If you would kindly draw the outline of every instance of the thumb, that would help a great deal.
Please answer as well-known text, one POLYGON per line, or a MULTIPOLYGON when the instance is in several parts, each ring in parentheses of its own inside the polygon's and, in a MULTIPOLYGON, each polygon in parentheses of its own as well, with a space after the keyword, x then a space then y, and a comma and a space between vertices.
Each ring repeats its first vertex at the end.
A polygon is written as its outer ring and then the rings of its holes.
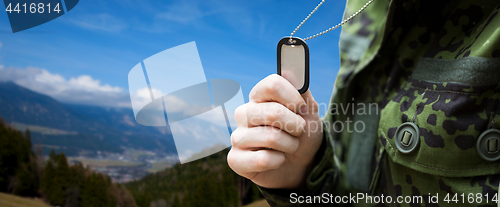
POLYGON ((301 106, 300 113, 303 116, 317 116, 318 114, 318 105, 309 89, 304 93, 302 94, 301 95, 305 102, 305 106, 301 106))

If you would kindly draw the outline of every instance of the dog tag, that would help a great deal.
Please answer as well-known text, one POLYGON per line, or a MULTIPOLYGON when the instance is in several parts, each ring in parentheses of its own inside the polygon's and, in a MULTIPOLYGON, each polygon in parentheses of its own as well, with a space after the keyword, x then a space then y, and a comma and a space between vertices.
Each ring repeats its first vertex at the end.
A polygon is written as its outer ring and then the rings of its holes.
POLYGON ((277 73, 289 81, 301 94, 307 91, 309 86, 309 52, 307 44, 302 39, 294 37, 283 37, 279 42, 277 46, 277 73))

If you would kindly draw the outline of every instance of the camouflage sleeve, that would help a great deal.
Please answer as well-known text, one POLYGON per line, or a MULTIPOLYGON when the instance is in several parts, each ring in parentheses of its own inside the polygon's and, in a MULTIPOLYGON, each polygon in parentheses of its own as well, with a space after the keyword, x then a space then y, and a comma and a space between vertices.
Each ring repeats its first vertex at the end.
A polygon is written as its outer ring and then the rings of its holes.
POLYGON ((291 194, 296 193, 301 196, 312 195, 320 195, 324 193, 331 193, 335 186, 337 176, 337 172, 334 167, 334 157, 332 141, 327 127, 324 126, 324 132, 322 144, 316 155, 315 162, 311 171, 307 177, 306 189, 299 191, 286 190, 280 189, 271 189, 260 187, 259 188, 267 201, 271 206, 302 206, 298 203, 292 203, 291 194))

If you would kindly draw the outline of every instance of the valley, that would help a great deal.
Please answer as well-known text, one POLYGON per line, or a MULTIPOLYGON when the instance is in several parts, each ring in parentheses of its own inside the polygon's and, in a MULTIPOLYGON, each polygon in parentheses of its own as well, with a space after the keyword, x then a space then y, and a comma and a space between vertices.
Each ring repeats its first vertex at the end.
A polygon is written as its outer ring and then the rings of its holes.
POLYGON ((174 143, 168 127, 148 127, 137 124, 134 119, 132 108, 119 108, 82 105, 67 103, 61 103, 50 97, 30 90, 11 82, 0 82, 0 117, 9 125, 23 132, 29 129, 34 149, 40 156, 46 159, 51 149, 58 153, 63 152, 68 158, 69 164, 80 163, 108 176, 116 183, 124 183, 140 179, 145 176, 164 169, 178 163, 178 158, 174 143))
POLYGON ((123 153, 119 153, 97 152, 95 156, 87 157, 85 155, 79 156, 69 156, 67 160, 71 163, 75 163, 79 162, 86 166, 88 166, 97 172, 103 173, 111 178, 113 182, 120 183, 125 183, 140 179, 148 175, 165 169, 174 165, 179 162, 176 155, 169 155, 162 153, 158 153, 151 151, 147 151, 131 149, 124 149, 123 153))

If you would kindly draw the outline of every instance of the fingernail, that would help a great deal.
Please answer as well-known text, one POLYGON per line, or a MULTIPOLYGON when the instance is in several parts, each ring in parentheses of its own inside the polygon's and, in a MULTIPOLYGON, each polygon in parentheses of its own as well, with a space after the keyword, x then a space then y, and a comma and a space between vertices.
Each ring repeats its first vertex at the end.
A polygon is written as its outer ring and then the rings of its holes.
POLYGON ((307 112, 307 106, 305 105, 301 107, 299 113, 303 115, 305 115, 307 112))

